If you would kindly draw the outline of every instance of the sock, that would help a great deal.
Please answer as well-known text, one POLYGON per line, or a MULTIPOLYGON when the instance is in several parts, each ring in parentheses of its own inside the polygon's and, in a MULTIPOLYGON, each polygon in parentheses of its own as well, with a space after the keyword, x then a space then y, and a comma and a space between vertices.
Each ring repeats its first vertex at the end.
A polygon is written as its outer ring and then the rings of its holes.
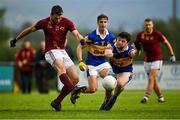
POLYGON ((164 98, 162 94, 159 96, 159 100, 164 101, 164 98))
POLYGON ((67 74, 64 73, 59 76, 59 77, 61 81, 64 85, 65 86, 69 89, 72 90, 74 88, 74 84, 73 86, 72 82, 67 75, 67 74))
POLYGON ((55 100, 56 103, 59 104, 60 104, 65 97, 74 89, 74 86, 68 77, 65 73, 64 73, 59 76, 59 77, 61 81, 64 85, 60 93, 56 99, 55 100))
POLYGON ((118 99, 116 98, 118 97, 113 95, 112 98, 114 100, 118 99))
POLYGON ((149 99, 150 95, 150 94, 146 92, 144 97, 143 98, 147 100, 149 99))
POLYGON ((157 97, 162 98, 163 98, 163 95, 162 94, 157 97))

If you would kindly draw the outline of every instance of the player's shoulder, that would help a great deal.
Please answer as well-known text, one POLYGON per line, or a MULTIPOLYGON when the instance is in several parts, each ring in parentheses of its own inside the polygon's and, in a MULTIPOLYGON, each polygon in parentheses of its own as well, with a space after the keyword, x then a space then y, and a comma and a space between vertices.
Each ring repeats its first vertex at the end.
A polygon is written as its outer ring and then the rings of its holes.
POLYGON ((108 30, 109 34, 110 37, 115 39, 116 38, 114 34, 109 31, 108 30))
POLYGON ((44 18, 38 21, 43 22, 49 22, 50 21, 50 17, 45 17, 47 18, 44 18))
POLYGON ((141 31, 137 33, 137 37, 138 36, 146 33, 143 31, 141 31))
POLYGON ((43 25, 49 24, 47 23, 50 21, 50 17, 45 17, 47 18, 44 18, 40 20, 36 23, 36 26, 43 25))
POLYGON ((94 31, 92 31, 87 35, 96 35, 96 30, 92 30, 94 31))
POLYGON ((163 34, 161 32, 155 29, 153 31, 154 34, 162 36, 161 35, 163 34))
POLYGON ((68 18, 63 16, 62 19, 62 21, 70 23, 73 23, 72 20, 71 20, 68 18))
POLYGON ((88 35, 87 35, 89 39, 94 39, 92 38, 96 37, 97 33, 96 35, 96 30, 91 31, 93 32, 88 33, 88 35))
POLYGON ((134 46, 132 45, 128 45, 129 50, 135 49, 134 48, 134 46))

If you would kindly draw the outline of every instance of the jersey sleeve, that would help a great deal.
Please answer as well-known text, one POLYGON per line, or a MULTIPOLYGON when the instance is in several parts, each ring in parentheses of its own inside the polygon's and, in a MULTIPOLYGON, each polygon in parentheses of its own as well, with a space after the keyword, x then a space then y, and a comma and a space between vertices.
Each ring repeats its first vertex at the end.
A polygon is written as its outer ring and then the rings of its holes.
POLYGON ((68 29, 72 32, 72 31, 77 29, 74 23, 70 20, 67 21, 68 25, 68 29))
POLYGON ((136 37, 135 43, 136 42, 140 42, 140 37, 141 33, 138 33, 136 37))
POLYGON ((135 50, 134 46, 130 45, 129 46, 129 52, 128 53, 134 50, 135 50))
POLYGON ((109 44, 113 47, 116 40, 116 38, 114 34, 110 34, 110 37, 109 44))
POLYGON ((37 30, 42 29, 44 25, 44 21, 42 20, 41 20, 37 22, 35 26, 35 27, 37 30))
POLYGON ((158 31, 157 33, 159 37, 159 41, 161 42, 163 42, 167 39, 166 38, 162 33, 158 31))
POLYGON ((93 36, 91 34, 91 33, 87 35, 86 38, 86 42, 87 44, 91 44, 93 39, 93 36))

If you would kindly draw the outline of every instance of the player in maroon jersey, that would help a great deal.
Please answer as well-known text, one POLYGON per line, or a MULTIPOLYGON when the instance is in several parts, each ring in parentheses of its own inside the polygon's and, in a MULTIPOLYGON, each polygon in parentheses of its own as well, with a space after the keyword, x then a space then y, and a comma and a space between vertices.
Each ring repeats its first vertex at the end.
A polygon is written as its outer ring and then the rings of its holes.
POLYGON ((159 85, 157 79, 158 74, 162 66, 163 60, 163 56, 161 52, 161 50, 160 43, 164 43, 166 46, 171 56, 170 58, 171 62, 175 62, 176 60, 174 52, 171 45, 170 44, 164 35, 159 31, 155 29, 154 30, 153 20, 149 18, 146 18, 144 22, 144 31, 141 32, 137 34, 137 37, 135 43, 136 48, 140 51, 141 49, 141 44, 144 52, 144 66, 146 73, 147 71, 148 79, 148 83, 145 95, 141 101, 141 103, 146 103, 148 100, 153 90, 154 90, 158 97, 158 102, 162 103, 163 101, 164 103, 164 98, 163 96, 159 85))
POLYGON ((61 103, 64 98, 73 90, 75 85, 78 83, 79 79, 77 72, 77 70, 73 62, 65 51, 64 46, 66 38, 67 32, 70 31, 76 39, 76 40, 80 41, 83 38, 78 31, 72 21, 67 18, 62 16, 63 12, 63 11, 61 7, 62 6, 56 5, 52 7, 50 16, 46 18, 39 21, 38 22, 22 31, 16 38, 10 41, 10 45, 11 47, 15 47, 18 40, 31 33, 41 29, 42 30, 44 31, 45 39, 45 59, 56 69, 58 74, 61 81, 64 85, 59 95, 56 99, 51 102, 51 106, 57 111, 61 111, 61 103))

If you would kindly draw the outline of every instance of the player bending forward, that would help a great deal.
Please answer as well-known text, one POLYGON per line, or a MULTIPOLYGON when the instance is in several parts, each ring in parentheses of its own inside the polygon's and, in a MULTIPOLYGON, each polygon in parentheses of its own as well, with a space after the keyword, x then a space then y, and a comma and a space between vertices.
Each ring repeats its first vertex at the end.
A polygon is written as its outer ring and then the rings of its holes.
POLYGON ((117 98, 124 89, 125 85, 131 80, 132 76, 133 67, 132 62, 133 62, 133 58, 136 54, 136 51, 134 47, 128 44, 130 43, 131 37, 129 33, 125 32, 120 32, 116 40, 116 42, 113 47, 113 49, 108 49, 105 51, 105 55, 110 59, 110 63, 112 67, 114 73, 115 73, 117 80, 117 85, 115 89, 114 94, 105 105, 105 110, 110 110, 116 101, 117 98))

